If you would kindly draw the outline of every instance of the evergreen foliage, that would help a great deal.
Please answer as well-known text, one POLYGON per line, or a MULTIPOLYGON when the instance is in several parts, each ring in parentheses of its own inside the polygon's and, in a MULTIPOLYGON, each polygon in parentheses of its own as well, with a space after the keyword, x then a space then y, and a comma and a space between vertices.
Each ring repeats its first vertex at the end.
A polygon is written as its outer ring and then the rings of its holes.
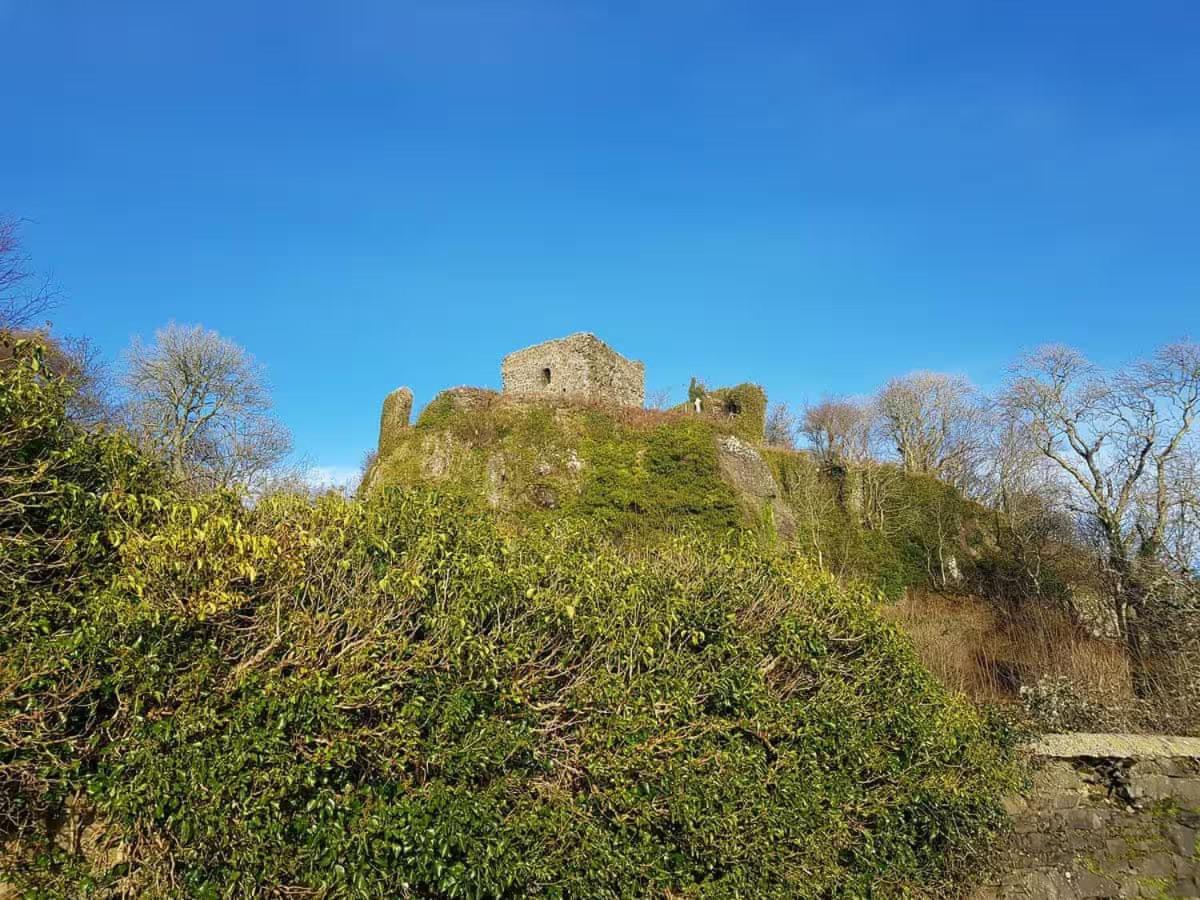
POLYGON ((722 424, 723 428, 750 443, 757 444, 764 440, 767 409, 767 396, 763 388, 756 384, 744 383, 735 386, 708 390, 703 397, 703 410, 708 417, 722 424))
MULTIPOLYGON (((0 581, 0 780, 11 852, 0 859, 0 876, 32 894, 70 896, 117 891, 138 895, 519 896, 889 896, 926 889, 967 865, 1001 815, 998 801, 1014 780, 1003 735, 933 682, 895 629, 881 620, 869 594, 840 586, 802 558, 765 553, 749 540, 665 534, 616 547, 592 524, 570 518, 507 534, 474 508, 437 492, 382 489, 363 500, 274 496, 250 510, 222 493, 180 499, 159 488, 154 469, 120 438, 77 430, 64 420, 61 390, 31 355, 0 371, 1 421, 0 536, 33 574, 23 582, 0 581), (68 802, 85 804, 115 851, 75 857, 42 827, 68 802)), ((687 445, 654 457, 650 431, 646 467, 694 467, 687 445)))

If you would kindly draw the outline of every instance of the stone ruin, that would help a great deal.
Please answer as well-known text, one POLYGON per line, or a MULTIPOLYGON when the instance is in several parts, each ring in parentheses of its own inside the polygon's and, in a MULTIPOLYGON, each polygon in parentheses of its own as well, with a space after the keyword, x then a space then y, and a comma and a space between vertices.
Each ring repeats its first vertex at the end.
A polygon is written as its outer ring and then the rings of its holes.
POLYGON ((547 341, 512 353, 504 357, 501 367, 503 393, 528 396, 547 396, 614 403, 625 406, 642 407, 645 399, 644 363, 625 358, 591 333, 577 333, 566 337, 547 341))
MULTIPOLYGON (((645 404, 645 368, 643 362, 627 359, 592 333, 580 332, 565 337, 546 341, 508 354, 501 361, 502 393, 507 396, 607 403, 640 408, 645 404)), ((742 385, 705 391, 695 413, 723 424, 744 440, 759 444, 763 439, 767 395, 757 384, 742 385)), ((413 398, 408 388, 398 388, 386 398, 382 412, 378 452, 383 457, 393 448, 410 422, 413 398)), ((438 395, 452 399, 456 407, 479 400, 476 395, 496 396, 493 392, 458 387, 438 395)), ((694 405, 690 402, 676 409, 692 411, 694 405)))
POLYGON ((381 457, 386 455, 396 446, 403 431, 409 426, 414 396, 408 387, 400 387, 393 391, 385 398, 381 414, 378 447, 378 453, 381 457))

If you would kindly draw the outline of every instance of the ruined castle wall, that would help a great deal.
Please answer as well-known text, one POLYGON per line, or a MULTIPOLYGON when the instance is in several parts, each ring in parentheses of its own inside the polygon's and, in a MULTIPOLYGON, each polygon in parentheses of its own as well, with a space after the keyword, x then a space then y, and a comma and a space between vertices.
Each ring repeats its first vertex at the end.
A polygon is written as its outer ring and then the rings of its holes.
POLYGON ((592 393, 591 369, 585 356, 563 342, 549 342, 512 353, 504 358, 501 369, 503 393, 526 395, 545 395, 563 397, 590 397, 592 393))
POLYGON ((400 387, 387 395, 382 408, 377 451, 380 456, 386 456, 395 446, 410 422, 413 399, 413 394, 408 387, 400 387))
POLYGON ((503 392, 512 394, 592 400, 639 406, 644 405, 644 367, 642 363, 626 359, 591 334, 579 334, 558 340, 550 341, 509 354, 502 362, 503 392))
POLYGON ((602 399, 608 399, 623 405, 641 407, 645 401, 645 381, 644 366, 641 362, 627 359, 616 353, 596 355, 592 360, 592 382, 604 395, 602 399))

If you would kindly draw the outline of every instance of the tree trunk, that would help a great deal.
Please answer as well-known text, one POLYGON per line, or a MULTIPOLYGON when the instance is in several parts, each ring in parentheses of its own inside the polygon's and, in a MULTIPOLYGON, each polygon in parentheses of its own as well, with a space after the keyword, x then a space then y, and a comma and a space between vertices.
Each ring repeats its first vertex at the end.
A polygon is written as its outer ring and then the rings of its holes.
POLYGON ((1150 691, 1151 685, 1147 664, 1147 649, 1144 631, 1147 593, 1143 584, 1135 561, 1131 560, 1117 529, 1104 527, 1110 548, 1108 567, 1113 580, 1113 604, 1118 632, 1125 645, 1130 666, 1132 686, 1136 697, 1146 697, 1150 691))

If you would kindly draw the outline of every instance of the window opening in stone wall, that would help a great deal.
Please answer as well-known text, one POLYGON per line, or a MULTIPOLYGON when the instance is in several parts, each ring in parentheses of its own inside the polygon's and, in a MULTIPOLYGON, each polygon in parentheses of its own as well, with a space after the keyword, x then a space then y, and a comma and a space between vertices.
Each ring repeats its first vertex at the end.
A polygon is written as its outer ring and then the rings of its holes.
POLYGON ((549 385, 551 382, 551 368, 542 368, 541 378, 543 385, 549 385))

